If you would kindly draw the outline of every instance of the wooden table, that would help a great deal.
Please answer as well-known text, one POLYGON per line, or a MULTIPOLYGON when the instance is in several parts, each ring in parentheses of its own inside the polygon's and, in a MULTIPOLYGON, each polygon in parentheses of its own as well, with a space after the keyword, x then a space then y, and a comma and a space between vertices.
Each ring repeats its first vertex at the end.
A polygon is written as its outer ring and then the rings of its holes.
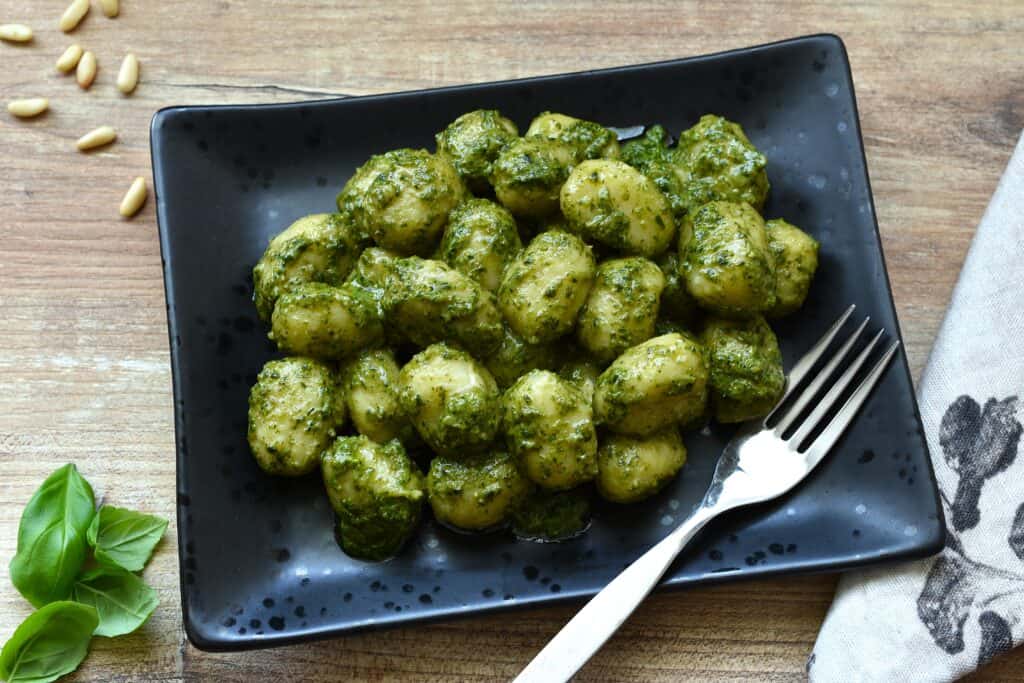
MULTIPOLYGON (((1024 11, 1012 0, 905 2, 846 0, 827 7, 818 2, 607 2, 593 8, 582 2, 383 2, 368 10, 343 1, 123 0, 121 17, 109 21, 96 8, 70 38, 57 31, 61 0, 0 0, 0 21, 33 25, 37 35, 31 46, 0 45, 1 97, 48 96, 52 111, 40 120, 23 122, 0 116, 0 558, 13 556, 21 508, 46 474, 64 462, 75 461, 105 501, 174 517, 174 440, 162 278, 153 202, 133 221, 119 221, 116 206, 134 175, 149 175, 148 124, 153 111, 165 105, 274 102, 411 89, 605 67, 700 54, 817 32, 835 32, 845 40, 852 61, 881 232, 914 376, 923 366, 967 246, 1024 123, 1024 11), (54 72, 54 60, 73 41, 95 51, 101 65, 98 80, 88 93, 54 72), (133 97, 121 97, 112 85, 124 51, 133 50, 142 60, 142 83, 133 97), (120 130, 118 144, 89 155, 75 151, 76 137, 102 123, 120 130)), ((76 680, 506 680, 515 674, 572 613, 568 606, 355 636, 304 646, 232 655, 205 654, 187 644, 181 627, 174 525, 145 575, 159 590, 162 605, 141 632, 114 640, 97 639, 76 680)), ((834 590, 835 576, 820 576, 748 583, 654 596, 578 677, 582 680, 802 680, 804 665, 834 590)), ((29 609, 4 576, 0 581, 0 640, 5 640, 29 609)), ((978 680, 1024 679, 1024 651, 997 660, 978 680)))

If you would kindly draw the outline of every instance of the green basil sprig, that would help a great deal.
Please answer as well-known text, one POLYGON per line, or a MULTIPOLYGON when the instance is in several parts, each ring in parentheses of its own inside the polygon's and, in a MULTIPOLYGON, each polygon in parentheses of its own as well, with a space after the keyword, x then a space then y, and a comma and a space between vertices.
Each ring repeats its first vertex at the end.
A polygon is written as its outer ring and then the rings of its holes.
POLYGON ((10 564, 10 575, 13 584, 26 599, 36 607, 67 598, 71 591, 72 584, 86 557, 86 534, 95 512, 93 489, 72 464, 67 464, 51 474, 33 496, 23 512, 19 527, 16 553, 10 564))
POLYGON ((158 604, 158 598, 155 591, 134 574, 119 568, 100 567, 85 573, 76 580, 71 597, 77 602, 94 607, 99 615, 99 623, 94 632, 97 636, 113 637, 133 632, 147 620, 158 604))
POLYGON ((99 622, 97 611, 93 607, 70 601, 58 601, 44 606, 31 615, 17 628, 0 653, 0 678, 11 683, 47 683, 74 671, 86 657, 93 632, 99 622))
POLYGON ((112 637, 134 632, 149 618, 159 603, 157 593, 134 573, 142 570, 165 532, 168 522, 158 517, 105 505, 97 513, 92 488, 71 463, 52 473, 31 498, 21 517, 16 554, 9 565, 12 583, 38 610, 22 622, 0 652, 0 680, 10 683, 47 683, 76 670, 87 654, 92 635, 112 637))
POLYGON ((107 566, 119 567, 129 571, 141 571, 150 558, 152 552, 163 536, 168 525, 168 521, 158 517, 108 505, 103 505, 96 514, 87 532, 88 543, 93 547, 97 561, 107 566))

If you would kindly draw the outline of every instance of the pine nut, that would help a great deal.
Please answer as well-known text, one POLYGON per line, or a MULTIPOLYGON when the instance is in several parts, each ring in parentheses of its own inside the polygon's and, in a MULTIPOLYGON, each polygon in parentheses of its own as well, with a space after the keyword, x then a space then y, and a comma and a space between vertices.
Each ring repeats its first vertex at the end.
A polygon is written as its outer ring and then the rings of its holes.
POLYGON ((44 98, 30 98, 11 101, 7 107, 8 111, 13 115, 20 118, 29 118, 37 116, 41 114, 47 110, 49 105, 48 99, 44 98))
POLYGON ((4 24, 0 26, 0 40, 23 43, 33 40, 33 32, 31 28, 27 26, 19 24, 4 24))
POLYGON ((85 51, 77 65, 76 74, 76 79, 79 85, 83 89, 88 89, 92 84, 95 79, 98 67, 96 58, 93 52, 89 51, 85 51))
POLYGON ((56 66, 57 70, 63 73, 69 73, 75 69, 83 54, 83 49, 77 44, 71 44, 65 51, 57 61, 56 66))
POLYGON ((139 76, 139 62, 137 58, 134 54, 129 53, 125 57, 120 68, 117 79, 117 86, 121 93, 126 94, 132 93, 138 84, 139 76))
POLYGON ((73 0, 63 14, 59 22, 59 26, 60 30, 66 33, 73 31, 88 12, 90 8, 90 4, 89 0, 73 0))
POLYGON ((117 136, 116 130, 109 126, 101 126, 82 136, 76 143, 79 150, 84 151, 90 150, 113 142, 117 136))
POLYGON ((99 3, 104 14, 109 18, 113 18, 119 15, 119 4, 118 0, 99 0, 99 3))
POLYGON ((144 177, 137 177, 132 183, 120 204, 119 211, 122 217, 129 218, 135 215, 145 203, 147 196, 147 187, 144 177))

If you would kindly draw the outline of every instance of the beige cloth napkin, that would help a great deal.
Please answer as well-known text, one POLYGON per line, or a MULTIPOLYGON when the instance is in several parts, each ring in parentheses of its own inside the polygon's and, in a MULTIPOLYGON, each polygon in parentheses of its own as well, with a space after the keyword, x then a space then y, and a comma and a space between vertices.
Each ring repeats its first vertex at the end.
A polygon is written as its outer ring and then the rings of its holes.
POLYGON ((920 385, 919 401, 931 455, 942 495, 948 535, 942 554, 922 561, 844 575, 809 660, 808 671, 811 683, 895 681, 953 681, 1024 640, 1024 451, 1019 445, 1024 421, 1024 390, 1024 140, 1022 136, 976 233, 920 385))

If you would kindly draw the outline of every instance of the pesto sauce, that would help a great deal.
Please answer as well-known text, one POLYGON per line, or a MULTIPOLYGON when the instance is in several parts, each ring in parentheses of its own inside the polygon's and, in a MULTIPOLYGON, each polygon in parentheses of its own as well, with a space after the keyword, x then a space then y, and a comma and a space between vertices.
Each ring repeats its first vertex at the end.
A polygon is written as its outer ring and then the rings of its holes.
POLYGON ((567 540, 585 532, 591 524, 591 496, 585 488, 578 488, 565 491, 553 492, 536 487, 522 499, 512 512, 512 530, 516 537, 525 540, 550 542, 567 540))
POLYGON ((785 376, 782 365, 782 357, 774 334, 764 318, 759 316, 743 321, 715 318, 707 320, 701 338, 709 354, 712 399, 716 419, 723 423, 739 422, 766 415, 781 397, 785 384, 785 376))

